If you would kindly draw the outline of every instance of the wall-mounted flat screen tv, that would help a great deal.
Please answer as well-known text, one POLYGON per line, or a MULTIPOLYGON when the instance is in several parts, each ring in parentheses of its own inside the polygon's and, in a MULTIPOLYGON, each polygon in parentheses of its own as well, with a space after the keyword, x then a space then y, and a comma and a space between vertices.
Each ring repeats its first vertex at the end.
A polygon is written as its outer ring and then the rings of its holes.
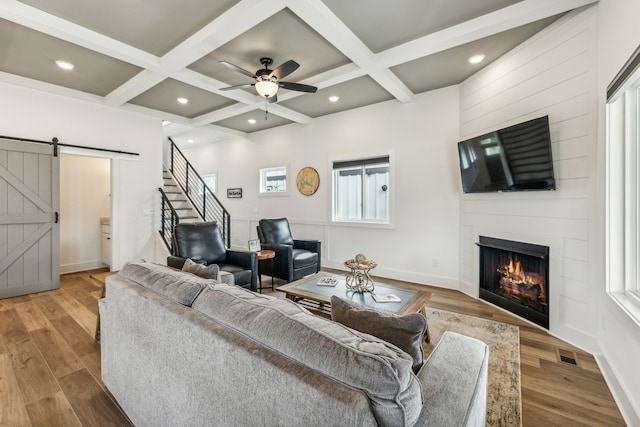
POLYGON ((519 191, 534 190, 556 190, 555 184, 549 128, 548 116, 544 116, 489 133, 459 142, 458 147, 463 190, 466 193, 519 191))

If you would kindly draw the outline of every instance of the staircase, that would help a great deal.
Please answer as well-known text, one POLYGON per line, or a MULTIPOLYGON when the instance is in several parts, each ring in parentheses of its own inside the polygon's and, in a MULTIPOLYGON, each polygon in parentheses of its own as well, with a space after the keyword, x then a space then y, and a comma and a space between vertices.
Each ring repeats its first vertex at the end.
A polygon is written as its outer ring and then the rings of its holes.
POLYGON ((202 222, 202 219, 196 210, 192 207, 191 203, 185 194, 178 185, 169 171, 165 170, 163 172, 163 191, 178 216, 178 222, 184 223, 185 222, 202 222))
POLYGON ((170 143, 167 169, 163 173, 164 185, 159 190, 161 194, 161 227, 159 231, 168 249, 173 253, 172 242, 172 233, 175 226, 181 222, 187 222, 214 221, 218 223, 222 232, 222 237, 226 246, 230 248, 230 215, 211 190, 171 139, 169 138, 170 143))

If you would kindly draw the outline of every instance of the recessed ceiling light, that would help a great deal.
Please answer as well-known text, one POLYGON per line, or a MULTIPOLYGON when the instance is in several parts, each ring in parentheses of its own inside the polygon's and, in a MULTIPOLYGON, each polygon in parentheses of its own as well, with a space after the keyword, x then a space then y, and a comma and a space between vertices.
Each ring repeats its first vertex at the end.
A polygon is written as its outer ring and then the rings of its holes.
POLYGON ((256 122, 256 119, 248 119, 248 123, 253 124, 257 123, 256 122))
POLYGON ((195 141, 192 139, 188 139, 187 141, 188 143, 192 143, 195 141))
POLYGON ((335 95, 333 95, 328 98, 330 102, 336 102, 340 99, 339 96, 335 95))
POLYGON ((75 65, 71 63, 66 61, 60 60, 56 60, 55 62, 57 66, 61 68, 66 70, 70 70, 74 69, 75 65))
POLYGON ((187 98, 183 97, 179 97, 178 96, 177 101, 182 104, 186 104, 190 101, 187 98))
POLYGON ((479 63, 485 59, 485 55, 483 54, 479 54, 469 57, 468 61, 473 64, 479 63))

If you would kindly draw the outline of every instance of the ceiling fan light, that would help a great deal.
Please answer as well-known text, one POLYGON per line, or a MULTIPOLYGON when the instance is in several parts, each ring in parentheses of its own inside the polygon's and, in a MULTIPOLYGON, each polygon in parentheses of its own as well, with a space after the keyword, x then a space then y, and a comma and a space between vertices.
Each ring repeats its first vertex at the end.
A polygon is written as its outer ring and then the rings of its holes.
POLYGON ((278 89, 278 84, 274 82, 270 81, 257 81, 255 85, 256 90, 260 96, 268 98, 273 96, 277 93, 278 89))

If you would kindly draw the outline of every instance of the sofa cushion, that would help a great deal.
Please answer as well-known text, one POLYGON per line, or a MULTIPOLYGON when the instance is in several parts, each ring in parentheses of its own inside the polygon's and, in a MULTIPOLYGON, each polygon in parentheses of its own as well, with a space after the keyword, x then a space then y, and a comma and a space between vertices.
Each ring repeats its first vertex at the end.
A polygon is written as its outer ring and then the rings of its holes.
POLYGON ((413 425, 420 413, 422 404, 421 386, 411 369, 413 362, 411 357, 396 347, 368 334, 364 334, 327 319, 310 314, 307 310, 292 301, 251 292, 222 284, 214 284, 206 287, 193 304, 193 308, 262 344, 346 385, 363 391, 367 396, 379 425, 413 425))
POLYGON ((186 306, 191 306, 194 301, 206 285, 216 283, 215 281, 208 279, 204 279, 195 275, 172 269, 166 266, 150 263, 129 263, 122 268, 118 274, 166 297, 176 302, 186 306))
POLYGON ((203 278, 208 279, 212 279, 220 282, 220 267, 216 264, 205 265, 200 263, 197 263, 187 257, 181 271, 189 272, 203 278))
POLYGON ((403 315, 397 315, 393 313, 369 308, 365 306, 336 296, 331 296, 331 316, 333 320, 358 331, 375 336, 396 346, 410 355, 413 359, 412 369, 416 374, 422 366, 424 357, 422 346, 423 336, 427 326, 425 317, 419 313, 414 313, 403 315))

